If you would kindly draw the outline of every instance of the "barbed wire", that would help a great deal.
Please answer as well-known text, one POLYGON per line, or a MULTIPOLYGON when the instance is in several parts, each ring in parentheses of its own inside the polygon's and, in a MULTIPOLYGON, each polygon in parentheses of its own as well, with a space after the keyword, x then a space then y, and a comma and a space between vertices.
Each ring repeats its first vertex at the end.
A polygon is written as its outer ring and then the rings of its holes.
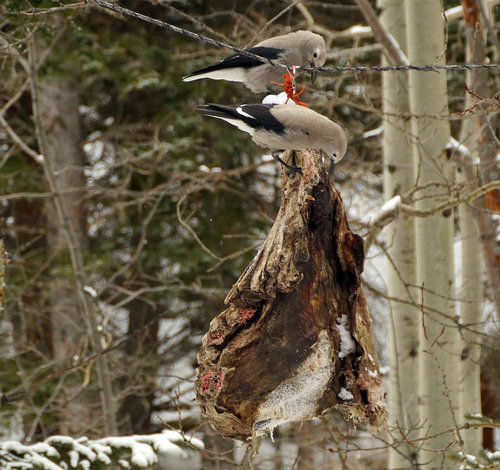
MULTIPOLYGON (((243 55, 266 62, 278 68, 287 69, 287 66, 237 47, 215 40, 194 32, 125 8, 115 4, 102 0, 86 0, 110 10, 162 27, 204 43, 221 48, 224 48, 243 55)), ((340 66, 318 67, 314 69, 321 73, 358 72, 366 72, 407 71, 414 70, 412 71, 466 70, 483 69, 500 70, 500 64, 478 64, 416 65, 408 64, 410 65, 396 65, 378 66, 374 65, 366 66, 340 66)), ((301 70, 312 73, 313 69, 309 67, 301 67, 301 70)))

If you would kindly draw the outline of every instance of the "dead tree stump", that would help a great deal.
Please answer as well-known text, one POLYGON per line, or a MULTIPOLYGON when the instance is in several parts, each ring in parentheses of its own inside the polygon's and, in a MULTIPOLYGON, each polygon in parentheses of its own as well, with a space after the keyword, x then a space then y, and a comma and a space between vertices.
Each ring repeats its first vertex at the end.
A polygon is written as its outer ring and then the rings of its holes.
POLYGON ((345 416, 357 422, 367 422, 376 430, 385 423, 385 408, 382 386, 373 346, 372 323, 361 283, 364 255, 362 238, 350 231, 341 198, 317 153, 302 150, 296 154, 304 177, 289 178, 283 174, 281 188, 281 206, 273 226, 262 247, 226 297, 227 309, 214 318, 203 340, 198 359, 196 390, 202 412, 214 428, 227 437, 245 441, 272 430, 283 423, 310 419, 339 404, 345 407, 345 416))

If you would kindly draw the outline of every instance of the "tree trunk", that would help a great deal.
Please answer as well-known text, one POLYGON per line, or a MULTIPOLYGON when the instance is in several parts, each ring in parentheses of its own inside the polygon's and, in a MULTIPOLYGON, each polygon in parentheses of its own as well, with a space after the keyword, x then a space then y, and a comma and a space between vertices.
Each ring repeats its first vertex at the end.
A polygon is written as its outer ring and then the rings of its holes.
MULTIPOLYGON (((473 119, 477 124, 469 129, 469 136, 464 136, 470 140, 478 138, 481 149, 479 164, 479 175, 474 174, 474 185, 471 189, 500 178, 500 172, 497 157, 499 149, 498 140, 491 119, 493 115, 497 113, 497 109, 488 110, 489 105, 480 99, 473 97, 468 93, 466 99, 468 104, 476 106, 477 117, 473 119)), ((475 204, 481 213, 476 215, 479 225, 486 269, 490 283, 497 316, 500 320, 500 245, 497 241, 497 222, 492 214, 497 211, 500 204, 500 192, 497 188, 487 194, 475 204)), ((481 26, 484 22, 480 14, 481 7, 480 0, 462 0, 464 11, 465 29, 467 44, 467 56, 470 63, 481 64, 490 62, 486 52, 485 40, 481 26)), ((489 83, 489 75, 487 70, 479 69, 468 72, 470 88, 479 98, 489 98, 492 94, 489 83)), ((487 10, 483 2, 483 11, 487 10)), ((476 169, 471 163, 471 168, 476 169)))
POLYGON ((156 382, 158 374, 159 363, 157 355, 158 345, 159 316, 149 303, 137 297, 127 305, 129 312, 129 319, 126 340, 124 346, 123 368, 129 372, 121 381, 120 389, 127 394, 122 401, 117 414, 120 425, 120 431, 124 434, 147 434, 153 432, 151 418, 153 403, 157 387, 156 382), (140 376, 136 373, 140 371, 140 376))
POLYGON ((37 38, 34 34, 28 46, 32 108, 39 151, 42 157, 40 160, 49 189, 53 194, 53 204, 59 220, 59 225, 64 233, 71 262, 75 293, 85 321, 93 353, 97 355, 95 363, 97 372, 103 419, 107 434, 116 434, 117 430, 110 373, 106 356, 103 354, 98 327, 98 321, 97 310, 91 297, 84 289, 88 284, 83 259, 83 251, 78 228, 71 223, 73 211, 71 204, 66 198, 67 192, 61 191, 59 179, 60 173, 55 160, 61 152, 59 148, 51 148, 50 137, 53 128, 60 128, 61 133, 68 132, 65 112, 56 116, 44 116, 44 107, 43 86, 38 79, 37 61, 39 56, 37 48, 37 38))
MULTIPOLYGON (((84 213, 82 209, 82 199, 84 187, 82 141, 80 127, 77 95, 70 83, 61 81, 41 81, 40 85, 39 114, 46 138, 45 158, 50 160, 52 168, 57 168, 55 179, 65 205, 68 209, 66 223, 73 226, 81 245, 84 246, 86 238, 84 213)), ((53 356, 57 363, 62 364, 73 357, 80 349, 86 333, 72 277, 60 276, 60 271, 67 269, 67 242, 64 229, 51 200, 46 204, 47 226, 47 238, 49 250, 55 262, 52 268, 57 272, 52 281, 49 295, 53 356)), ((91 412, 93 407, 88 395, 84 398, 80 393, 80 384, 74 384, 63 388, 64 392, 57 399, 60 417, 60 432, 64 434, 80 434, 88 431, 96 417, 91 412)))
MULTIPOLYGON (((459 358, 457 347, 459 338, 456 325, 436 313, 440 312, 455 318, 453 250, 454 232, 452 210, 416 220, 417 278, 421 291, 420 299, 422 311, 420 319, 419 382, 420 432, 421 438, 432 437, 422 441, 419 462, 433 468, 456 468, 456 464, 445 458, 446 451, 457 450, 455 433, 443 431, 454 427, 456 416, 461 414, 457 383, 459 358)), ((445 149, 450 137, 448 121, 429 117, 448 114, 446 73, 410 71, 410 109, 413 116, 412 123, 414 162, 418 185, 425 188, 419 190, 417 208, 424 209, 442 203, 447 197, 447 189, 452 182, 450 176, 451 170, 445 149), (433 182, 444 185, 440 187, 428 184, 433 182)), ((441 3, 434 0, 406 0, 406 11, 408 51, 410 63, 418 65, 444 62, 445 47, 444 38, 444 23, 441 3)))
POLYGON ((0 239, 0 311, 4 311, 4 301, 5 279, 5 273, 7 261, 7 253, 5 250, 4 244, 2 239, 0 239))
MULTIPOLYGON (((390 317, 389 328, 391 335, 391 369, 389 403, 389 428, 394 444, 389 451, 389 468, 412 468, 416 463, 416 448, 406 443, 417 435, 418 412, 417 377, 419 343, 418 328, 419 321, 418 310, 410 305, 395 301, 390 303, 390 317)), ((407 118, 399 116, 409 113, 408 90, 408 74, 404 72, 382 74, 384 122, 384 195, 385 201, 407 192, 415 185, 410 138, 410 125, 407 118)), ((411 302, 418 302, 415 293, 416 276, 415 239, 415 219, 410 216, 400 216, 386 228, 386 241, 388 257, 386 281, 389 297, 411 302)), ((382 9, 381 22, 386 29, 399 44, 401 50, 406 54, 406 26, 404 12, 404 0, 379 0, 382 9)))
POLYGON ((340 195, 333 185, 318 154, 303 150, 298 155, 304 177, 282 178, 282 203, 274 224, 262 247, 226 297, 227 309, 213 320, 202 342, 197 373, 197 395, 202 411, 213 427, 228 437, 244 440, 272 431, 279 424, 310 419, 332 407, 342 405, 347 415, 357 421, 366 421, 377 429, 385 423, 385 409, 380 377, 374 351, 370 318, 360 278, 364 257, 362 239, 350 231, 340 195))
MULTIPOLYGON (((461 285, 457 295, 461 300, 459 304, 459 310, 462 323, 474 329, 480 329, 482 320, 482 305, 484 298, 482 274, 481 243, 476 223, 476 217, 472 206, 461 204, 459 208, 459 216, 462 260, 461 267, 461 285)), ((461 358, 462 362, 461 369, 460 385, 462 390, 462 411, 466 414, 481 414, 480 359, 481 352, 477 335, 472 335, 464 328, 463 335, 461 358)), ((481 20, 477 6, 476 0, 462 0, 465 16, 466 59, 468 63, 483 63, 485 59, 484 43, 480 26, 481 20)), ((472 167, 479 156, 480 143, 477 137, 481 135, 481 122, 477 116, 471 116, 463 122, 460 142, 467 146, 471 151, 470 159, 463 163, 472 167)), ((473 427, 463 431, 462 436, 467 454, 477 455, 482 445, 481 429, 473 427)), ((478 81, 482 83, 485 77, 482 70, 467 71, 467 82, 471 90, 476 90, 478 81)), ((476 100, 467 92, 465 104, 466 108, 472 106, 476 100)), ((459 180, 466 181, 462 170, 458 175, 459 180)), ((461 416, 461 421, 466 417, 461 416)))

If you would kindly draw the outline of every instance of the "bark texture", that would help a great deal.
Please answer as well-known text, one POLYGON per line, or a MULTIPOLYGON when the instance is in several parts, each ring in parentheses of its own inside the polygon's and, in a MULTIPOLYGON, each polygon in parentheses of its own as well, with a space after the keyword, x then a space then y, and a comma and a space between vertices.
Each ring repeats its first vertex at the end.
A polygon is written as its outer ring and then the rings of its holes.
POLYGON ((296 154, 304 175, 290 179, 283 175, 281 191, 282 203, 274 224, 262 247, 226 297, 228 308, 214 319, 202 342, 197 373, 197 397, 203 413, 214 428, 227 437, 244 440, 269 432, 282 423, 310 419, 335 406, 344 405, 346 416, 379 428, 385 423, 385 407, 381 382, 374 351, 370 316, 361 283, 364 256, 362 239, 349 229, 342 201, 318 155, 307 150, 296 154))
POLYGON ((3 304, 4 300, 5 278, 4 280, 5 275, 5 271, 7 262, 7 254, 4 247, 3 240, 0 239, 0 311, 2 311, 4 307, 3 304))
POLYGON ((61 153, 66 149, 66 145, 61 149, 52 147, 50 133, 55 132, 60 135, 68 134, 68 138, 72 139, 68 125, 72 125, 65 115, 52 114, 51 110, 45 107, 44 86, 38 79, 38 73, 37 66, 41 51, 36 35, 28 44, 28 60, 30 72, 30 81, 32 109, 39 151, 42 156, 41 164, 48 187, 53 195, 53 206, 64 232, 73 270, 76 296, 88 329, 90 343, 95 354, 97 354, 96 365, 103 416, 107 434, 117 434, 117 429, 111 380, 107 358, 102 352, 103 347, 100 341, 100 334, 98 330, 98 313, 92 297, 83 288, 89 284, 84 267, 82 239, 79 235, 80 231, 73 224, 74 207, 68 206, 72 201, 66 198, 62 185, 67 183, 66 178, 59 178, 59 169, 55 166, 57 162, 54 151, 61 153))
MULTIPOLYGON (((418 375, 414 372, 418 369, 419 329, 420 316, 418 310, 410 304, 391 300, 389 316, 390 347, 389 418, 389 432, 394 443, 389 449, 389 468, 416 468, 417 448, 407 443, 417 436, 416 424, 419 418, 418 401, 418 375)), ((408 84, 408 72, 382 74, 384 125, 383 151, 384 155, 384 197, 386 201, 398 195, 404 195, 415 186, 415 173, 412 164, 411 137, 410 122, 404 115, 409 113, 408 84)), ((402 215, 387 227, 385 240, 388 259, 386 270, 386 279, 388 294, 392 298, 418 304, 418 295, 412 286, 416 285, 415 217, 402 215)), ((407 53, 404 0, 379 0, 378 4, 381 9, 381 23, 399 45, 399 50, 407 53)))
MULTIPOLYGON (((415 223, 417 285, 421 286, 421 316, 419 336, 419 391, 420 423, 419 434, 422 439, 418 462, 430 468, 455 469, 457 464, 445 458, 445 451, 461 451, 459 431, 449 432, 461 414, 458 382, 459 334, 453 318, 456 314, 454 280, 454 223, 452 210, 445 210, 424 218, 418 218, 415 223), (445 321, 437 312, 447 315, 445 321), (430 440, 427 436, 436 434, 430 440)), ((453 174, 446 150, 450 135, 449 123, 445 120, 435 120, 433 116, 448 115, 446 74, 409 71, 409 92, 412 126, 414 161, 417 184, 421 189, 415 193, 417 209, 427 209, 443 202, 447 196, 433 186, 437 182, 445 188, 453 185, 453 174)), ((441 3, 433 0, 407 0, 405 4, 408 54, 411 64, 444 63, 445 37, 441 3)))
MULTIPOLYGON (((482 275, 481 238, 476 222, 478 209, 471 205, 461 204, 458 209, 461 245, 461 283, 458 297, 465 300, 458 303, 462 324, 474 326, 482 323, 484 292, 482 275)), ((481 395, 480 364, 481 348, 477 336, 464 328, 461 334, 461 353, 460 382, 462 406, 462 414, 459 418, 462 423, 468 415, 481 414, 481 395)), ((484 63, 486 57, 477 0, 462 0, 465 22, 464 29, 466 44, 466 59, 468 63, 484 63)), ((474 160, 479 161, 490 149, 487 145, 484 152, 482 131, 488 134, 488 130, 483 131, 480 118, 476 114, 463 121, 460 139, 472 152, 463 164, 475 169, 474 160)), ((471 427, 462 431, 461 435, 466 453, 475 455, 482 446, 482 432, 480 428, 471 427)), ((479 82, 482 86, 482 92, 487 84, 487 75, 473 71, 467 71, 466 80, 472 90, 476 90, 479 82)), ((466 109, 475 105, 476 99, 468 92, 465 98, 466 109)), ((463 171, 458 171, 457 180, 467 182, 463 171)), ((484 210, 479 199, 474 205, 479 204, 479 210, 484 210)), ((483 243, 492 243, 491 239, 483 243)), ((491 262, 495 264, 494 258, 491 262)))

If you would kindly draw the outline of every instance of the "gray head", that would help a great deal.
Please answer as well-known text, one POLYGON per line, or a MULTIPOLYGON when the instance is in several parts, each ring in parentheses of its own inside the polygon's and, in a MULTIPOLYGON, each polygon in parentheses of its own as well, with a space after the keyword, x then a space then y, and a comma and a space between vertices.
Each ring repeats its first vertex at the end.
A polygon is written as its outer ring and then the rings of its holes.
POLYGON ((336 163, 340 161, 345 155, 347 148, 347 138, 342 128, 335 123, 331 122, 336 126, 330 137, 323 147, 322 150, 336 163))
POLYGON ((325 42, 322 36, 308 31, 298 31, 293 34, 300 45, 299 47, 302 53, 303 64, 306 66, 319 67, 325 63, 326 59, 326 49, 325 42))

